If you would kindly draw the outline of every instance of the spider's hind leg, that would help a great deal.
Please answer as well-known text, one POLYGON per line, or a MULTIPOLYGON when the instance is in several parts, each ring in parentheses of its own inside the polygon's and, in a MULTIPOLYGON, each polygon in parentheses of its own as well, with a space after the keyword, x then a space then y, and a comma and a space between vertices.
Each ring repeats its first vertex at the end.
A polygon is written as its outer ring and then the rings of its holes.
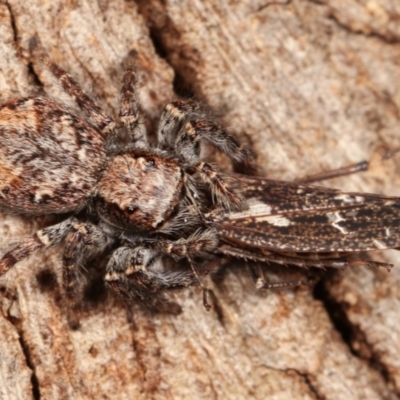
POLYGON ((75 101, 88 117, 93 125, 106 137, 115 129, 115 121, 110 117, 86 94, 84 92, 76 80, 64 70, 55 63, 45 52, 42 48, 38 39, 33 37, 30 41, 30 49, 38 64, 45 64, 60 83, 62 87, 75 101))
POLYGON ((62 241, 71 228, 72 224, 72 219, 68 219, 60 223, 43 229, 38 231, 30 237, 27 238, 19 242, 19 244, 3 255, 3 256, 0 260, 0 277, 16 264, 27 257, 35 251, 45 247, 49 247, 59 243, 62 241))

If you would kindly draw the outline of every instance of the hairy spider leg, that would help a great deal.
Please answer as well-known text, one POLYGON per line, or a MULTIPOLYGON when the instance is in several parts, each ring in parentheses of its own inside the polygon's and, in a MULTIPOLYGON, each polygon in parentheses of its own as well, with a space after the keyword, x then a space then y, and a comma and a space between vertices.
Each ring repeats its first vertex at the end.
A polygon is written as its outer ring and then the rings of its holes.
POLYGON ((80 268, 87 260, 96 255, 101 254, 110 243, 110 238, 104 233, 102 229, 91 223, 85 223, 74 221, 65 239, 65 246, 63 252, 62 282, 66 300, 66 305, 68 321, 71 328, 76 329, 79 327, 79 309, 80 299, 78 295, 78 273, 80 268))
POLYGON ((203 231, 199 231, 186 238, 182 238, 174 241, 161 238, 154 242, 153 246, 164 254, 172 257, 178 260, 184 258, 192 258, 205 255, 205 254, 213 252, 217 247, 219 243, 215 233, 211 230, 207 230, 203 231))
POLYGON ((36 39, 32 39, 30 43, 30 47, 33 57, 41 63, 44 63, 58 80, 63 88, 74 100, 78 105, 86 114, 90 120, 91 123, 101 132, 104 137, 106 137, 115 129, 115 121, 109 116, 97 105, 94 102, 88 95, 84 93, 80 86, 75 79, 53 61, 43 50, 36 39))
POLYGON ((114 251, 107 265, 107 271, 105 277, 105 281, 107 286, 121 297, 129 308, 138 297, 149 309, 161 312, 180 313, 180 306, 168 300, 164 295, 163 291, 184 288, 197 283, 197 279, 191 271, 175 271, 163 272, 149 269, 159 256, 153 249, 138 246, 134 248, 128 247, 121 247, 114 251))
POLYGON ((0 261, 0 277, 4 274, 17 263, 21 261, 37 250, 43 248, 52 246, 61 242, 72 226, 72 219, 67 219, 65 221, 38 231, 30 237, 19 242, 18 245, 3 255, 0 261))
POLYGON ((199 160, 200 154, 200 141, 203 140, 213 145, 232 159, 242 164, 250 170, 254 172, 255 167, 252 161, 254 158, 250 149, 242 145, 219 124, 208 119, 205 113, 200 110, 199 104, 191 100, 176 100, 167 104, 161 116, 157 135, 159 147, 162 149, 174 148, 187 161, 195 162, 199 160))
POLYGON ((128 68, 123 75, 121 91, 119 101, 119 119, 126 129, 128 136, 129 143, 133 144, 137 147, 141 147, 148 146, 144 124, 140 120, 139 106, 137 100, 137 74, 130 68, 128 68))
POLYGON ((77 273, 80 266, 89 258, 104 251, 110 240, 100 228, 90 223, 82 223, 72 218, 70 218, 58 224, 40 230, 30 237, 22 241, 15 247, 5 254, 0 260, 0 277, 17 263, 27 257, 35 251, 39 249, 52 246, 57 244, 64 240, 65 244, 63 252, 62 281, 63 289, 66 296, 68 319, 69 324, 73 328, 79 327, 78 304, 79 298, 77 295, 77 273))

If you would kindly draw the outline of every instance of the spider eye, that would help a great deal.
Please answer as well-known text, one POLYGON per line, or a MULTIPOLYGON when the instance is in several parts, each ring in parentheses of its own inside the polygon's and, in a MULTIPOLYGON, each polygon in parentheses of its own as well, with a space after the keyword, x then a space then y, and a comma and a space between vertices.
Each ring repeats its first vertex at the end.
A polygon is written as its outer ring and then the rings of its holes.
POLYGON ((128 213, 130 215, 134 213, 134 212, 138 210, 138 207, 134 207, 133 206, 126 208, 126 211, 125 209, 126 213, 128 213))
POLYGON ((147 162, 148 166, 153 167, 155 166, 155 160, 153 159, 149 159, 147 162))
POLYGON ((178 214, 180 206, 179 208, 179 204, 176 204, 173 208, 171 213, 170 218, 172 218, 176 216, 178 214))

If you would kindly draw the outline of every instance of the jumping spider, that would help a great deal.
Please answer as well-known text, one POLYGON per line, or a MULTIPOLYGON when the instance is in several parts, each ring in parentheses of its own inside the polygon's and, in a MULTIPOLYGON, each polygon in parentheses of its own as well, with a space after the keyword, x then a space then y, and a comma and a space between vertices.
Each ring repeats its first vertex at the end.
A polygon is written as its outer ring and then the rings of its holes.
POLYGON ((0 111, 0 206, 10 212, 32 216, 57 213, 70 214, 64 221, 38 231, 5 254, 0 261, 0 277, 14 265, 38 249, 64 242, 62 279, 71 325, 75 326, 78 322, 77 269, 89 259, 115 246, 109 259, 105 276, 106 284, 128 301, 138 297, 154 308, 165 308, 164 297, 157 295, 166 289, 191 285, 200 279, 195 270, 161 272, 153 267, 164 254, 177 259, 187 258, 192 261, 206 253, 212 252, 219 243, 214 231, 204 228, 203 214, 210 205, 217 204, 226 209, 238 210, 243 207, 243 200, 238 191, 231 189, 214 167, 200 159, 202 140, 211 143, 238 162, 250 163, 249 152, 216 123, 206 118, 196 103, 188 100, 178 100, 168 103, 162 114, 157 131, 158 146, 152 149, 147 141, 136 98, 136 73, 128 68, 123 76, 117 121, 110 117, 83 92, 75 80, 45 55, 41 55, 44 63, 83 112, 84 118, 49 97, 29 97, 10 100, 2 105, 0 111))

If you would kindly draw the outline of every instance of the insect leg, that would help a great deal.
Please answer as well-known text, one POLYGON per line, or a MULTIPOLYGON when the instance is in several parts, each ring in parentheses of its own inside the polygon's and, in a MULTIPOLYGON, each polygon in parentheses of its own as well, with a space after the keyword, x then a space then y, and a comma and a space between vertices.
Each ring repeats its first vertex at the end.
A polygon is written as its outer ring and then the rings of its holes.
POLYGON ((30 40, 30 48, 35 58, 42 64, 44 63, 58 80, 63 88, 76 102, 79 106, 87 115, 95 127, 106 137, 114 128, 115 124, 112 118, 110 117, 98 106, 94 102, 90 97, 85 94, 75 79, 55 63, 43 50, 38 42, 37 37, 30 40))
POLYGON ((128 136, 129 143, 132 143, 136 146, 142 147, 147 145, 146 134, 144 124, 139 121, 139 116, 140 116, 138 104, 136 100, 137 94, 137 74, 130 68, 128 68, 123 75, 121 92, 119 102, 119 119, 126 128, 128 136))
POLYGON ((73 221, 69 219, 57 224, 40 230, 30 237, 20 242, 16 247, 4 254, 0 261, 0 276, 1 276, 17 263, 27 257, 36 250, 54 245, 60 243, 70 229, 73 221))
POLYGON ((78 309, 79 299, 77 295, 77 273, 80 267, 87 259, 103 252, 105 247, 109 244, 109 239, 105 233, 98 227, 90 223, 83 223, 78 222, 73 223, 65 239, 65 245, 63 253, 63 258, 62 281, 67 303, 68 321, 72 329, 76 329, 79 325, 79 314, 78 309))
POLYGON ((179 239, 176 241, 162 239, 157 242, 156 246, 161 252, 176 259, 186 258, 188 261, 191 268, 194 279, 202 288, 203 292, 203 304, 208 312, 212 306, 210 305, 208 300, 209 290, 202 278, 204 276, 217 271, 220 264, 218 261, 214 260, 206 264, 206 266, 200 269, 193 263, 192 259, 199 256, 202 256, 207 253, 211 253, 218 245, 218 241, 215 235, 211 230, 209 230, 195 234, 186 239, 179 239))
POLYGON ((286 281, 282 281, 276 282, 266 281, 262 270, 259 263, 249 263, 248 268, 257 289, 277 289, 291 287, 296 287, 304 284, 307 282, 303 279, 291 280, 286 281))

